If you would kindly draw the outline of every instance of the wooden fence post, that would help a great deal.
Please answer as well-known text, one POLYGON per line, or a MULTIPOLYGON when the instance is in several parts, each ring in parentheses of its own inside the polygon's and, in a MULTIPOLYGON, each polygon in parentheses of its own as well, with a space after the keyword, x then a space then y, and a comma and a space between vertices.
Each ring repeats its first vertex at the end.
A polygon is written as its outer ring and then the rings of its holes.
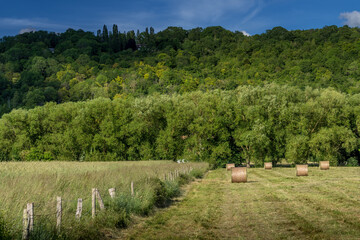
POLYGON ((29 226, 29 234, 32 230, 33 232, 34 224, 34 203, 28 203, 27 206, 27 210, 29 226))
POLYGON ((135 182, 131 181, 131 196, 134 196, 134 183, 135 182))
POLYGON ((105 209, 103 201, 99 192, 97 188, 96 191, 96 197, 99 203, 100 208, 101 210, 105 209))
POLYGON ((77 206, 76 215, 75 215, 78 220, 80 220, 82 213, 82 200, 80 197, 78 200, 77 206))
POLYGON ((62 198, 58 196, 57 199, 56 216, 57 220, 56 225, 57 232, 60 233, 61 229, 62 215, 62 198))
POLYGON ((27 209, 26 207, 23 211, 23 232, 22 239, 27 240, 29 236, 29 221, 27 209))
POLYGON ((96 188, 93 188, 92 191, 92 218, 95 218, 96 214, 96 188))
POLYGON ((111 188, 108 190, 111 197, 111 198, 115 198, 116 190, 115 188, 111 188))

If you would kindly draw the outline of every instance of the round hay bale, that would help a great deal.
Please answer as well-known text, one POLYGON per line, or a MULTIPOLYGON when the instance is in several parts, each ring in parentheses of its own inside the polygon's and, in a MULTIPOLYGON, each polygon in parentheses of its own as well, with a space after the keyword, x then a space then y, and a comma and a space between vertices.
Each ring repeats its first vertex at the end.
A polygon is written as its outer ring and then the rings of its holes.
POLYGON ((264 164, 264 168, 267 169, 272 169, 272 162, 265 162, 264 164))
POLYGON ((296 176, 308 176, 308 165, 296 165, 296 176))
POLYGON ((231 176, 231 181, 232 183, 236 183, 247 182, 247 168, 245 167, 235 167, 231 168, 232 173, 231 176))
POLYGON ((320 161, 319 164, 320 170, 329 170, 329 161, 320 161))
POLYGON ((235 165, 234 163, 229 163, 227 164, 226 165, 226 170, 228 171, 232 170, 230 169, 236 166, 235 165))

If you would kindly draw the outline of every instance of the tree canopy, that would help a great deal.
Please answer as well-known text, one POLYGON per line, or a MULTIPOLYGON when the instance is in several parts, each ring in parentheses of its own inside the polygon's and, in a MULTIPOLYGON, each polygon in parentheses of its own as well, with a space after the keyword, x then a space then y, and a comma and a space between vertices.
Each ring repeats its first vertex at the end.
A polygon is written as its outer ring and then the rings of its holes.
POLYGON ((71 29, 61 34, 42 31, 38 31, 0 39, 0 115, 17 108, 30 108, 50 102, 62 103, 70 101, 80 101, 102 97, 113 99, 122 96, 139 97, 158 93, 163 94, 184 93, 198 90, 205 91, 216 89, 231 90, 244 85, 261 85, 272 82, 296 86, 303 89, 307 86, 318 88, 332 87, 342 92, 351 93, 359 93, 360 53, 360 28, 328 26, 321 29, 299 30, 289 31, 281 27, 276 27, 261 34, 248 37, 237 31, 233 32, 218 26, 186 30, 180 27, 169 27, 162 31, 157 32, 151 27, 142 32, 138 31, 123 32, 115 24, 109 29, 105 24, 103 28, 95 33, 71 29))

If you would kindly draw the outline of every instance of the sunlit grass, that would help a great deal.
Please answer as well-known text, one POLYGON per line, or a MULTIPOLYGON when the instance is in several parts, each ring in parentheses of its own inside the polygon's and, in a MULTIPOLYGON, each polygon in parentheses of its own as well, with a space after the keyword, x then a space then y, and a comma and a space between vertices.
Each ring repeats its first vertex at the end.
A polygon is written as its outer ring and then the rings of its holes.
POLYGON ((208 165, 205 163, 183 163, 179 164, 171 161, 139 161, 137 162, 4 162, 0 163, 0 210, 5 218, 6 223, 10 226, 13 231, 21 231, 22 217, 23 210, 27 203, 33 202, 35 205, 35 225, 37 220, 43 219, 50 225, 55 226, 56 197, 60 196, 64 199, 63 206, 63 217, 64 227, 74 221, 77 201, 78 198, 83 198, 83 221, 90 219, 91 203, 91 192, 92 188, 98 188, 105 202, 110 202, 110 197, 108 191, 109 188, 116 188, 116 195, 130 196, 130 184, 133 180, 135 188, 135 197, 141 198, 145 198, 148 190, 151 189, 149 178, 159 178, 163 179, 165 174, 177 170, 181 172, 186 170, 200 168, 205 171, 208 165))
POLYGON ((295 168, 274 168, 270 170, 255 168, 248 169, 248 183, 231 183, 231 172, 224 169, 211 170, 202 182, 194 184, 185 199, 176 206, 157 214, 146 221, 119 233, 120 239, 350 239, 360 239, 360 167, 333 167, 329 170, 321 171, 316 167, 309 167, 309 177, 295 177, 295 168))

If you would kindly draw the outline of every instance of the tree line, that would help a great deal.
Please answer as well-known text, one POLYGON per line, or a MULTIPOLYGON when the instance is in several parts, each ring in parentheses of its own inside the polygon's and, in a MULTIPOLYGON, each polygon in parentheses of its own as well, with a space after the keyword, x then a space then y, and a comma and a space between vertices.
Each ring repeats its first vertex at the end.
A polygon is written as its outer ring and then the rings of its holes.
POLYGON ((186 30, 180 27, 170 27, 157 33, 151 26, 143 31, 133 31, 123 32, 114 24, 110 30, 105 26, 95 34, 81 30, 69 29, 61 34, 41 31, 0 38, 0 115, 19 108, 29 109, 51 102, 61 103, 83 101, 100 97, 113 99, 128 97, 141 97, 155 94, 181 94, 194 91, 233 90, 240 86, 260 86, 272 82, 294 86, 320 88, 332 87, 344 93, 359 93, 360 63, 358 59, 360 52, 360 28, 326 26, 320 29, 300 30, 289 31, 281 27, 276 27, 261 34, 248 37, 237 31, 230 31, 220 27, 197 28, 186 30))
POLYGON ((59 104, 51 103, 29 110, 19 109, 3 116, 0 121, 0 156, 2 161, 64 160, 73 161, 172 159, 184 159, 192 161, 206 161, 215 166, 221 166, 229 162, 242 163, 253 163, 260 167, 264 161, 280 162, 285 159, 291 163, 316 162, 320 160, 329 160, 332 165, 357 165, 359 160, 360 94, 346 94, 332 88, 316 89, 309 87, 303 89, 293 86, 273 84, 267 84, 263 86, 241 86, 234 90, 226 90, 196 91, 189 93, 168 95, 160 94, 139 98, 132 97, 111 99, 99 98, 92 100, 59 104))

